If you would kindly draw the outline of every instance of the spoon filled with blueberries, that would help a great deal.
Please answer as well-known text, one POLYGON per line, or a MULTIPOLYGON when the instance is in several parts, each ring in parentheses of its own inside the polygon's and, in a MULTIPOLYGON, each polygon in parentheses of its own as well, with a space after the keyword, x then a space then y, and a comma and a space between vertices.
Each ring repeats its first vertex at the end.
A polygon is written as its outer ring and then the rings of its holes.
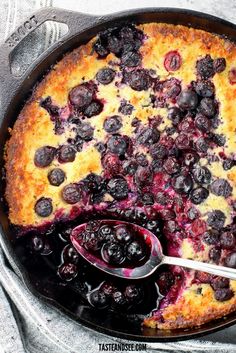
POLYGON ((73 245, 80 255, 91 264, 101 270, 114 276, 127 279, 141 279, 149 276, 157 270, 162 264, 175 265, 196 270, 231 279, 236 280, 236 269, 177 257, 165 256, 162 251, 162 247, 160 242, 156 236, 150 231, 138 225, 124 221, 112 220, 102 220, 98 221, 92 221, 79 225, 72 230, 70 237, 73 245))

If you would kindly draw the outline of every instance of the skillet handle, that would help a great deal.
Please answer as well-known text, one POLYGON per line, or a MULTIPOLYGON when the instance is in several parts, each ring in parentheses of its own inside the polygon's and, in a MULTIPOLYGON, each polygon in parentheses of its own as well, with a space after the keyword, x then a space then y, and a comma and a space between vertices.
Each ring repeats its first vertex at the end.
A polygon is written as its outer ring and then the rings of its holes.
MULTIPOLYGON (((97 17, 90 15, 57 8, 42 8, 36 12, 12 33, 0 47, 0 102, 1 116, 4 116, 7 110, 8 105, 13 97, 13 95, 24 81, 30 78, 29 73, 31 69, 31 65, 29 65, 28 69, 24 72, 22 76, 14 76, 11 71, 10 59, 13 49, 18 46, 25 37, 46 21, 50 20, 52 21, 65 23, 68 27, 68 32, 59 40, 61 44, 73 37, 77 33, 81 32, 86 29, 102 22, 102 17, 97 17)), ((58 46, 58 42, 56 42, 43 52, 38 57, 34 62, 34 66, 41 62, 44 58, 58 46)))

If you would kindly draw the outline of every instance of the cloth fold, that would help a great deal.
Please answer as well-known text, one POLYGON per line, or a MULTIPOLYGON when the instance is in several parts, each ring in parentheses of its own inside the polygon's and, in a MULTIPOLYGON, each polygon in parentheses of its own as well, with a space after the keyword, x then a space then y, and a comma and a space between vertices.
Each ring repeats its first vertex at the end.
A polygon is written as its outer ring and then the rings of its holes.
MULTIPOLYGON (((99 351, 99 343, 111 343, 118 342, 127 343, 126 341, 106 336, 95 332, 84 327, 78 323, 60 314, 60 312, 34 296, 25 285, 22 280, 7 264, 2 250, 0 248, 0 352, 9 353, 80 353, 87 352, 94 353, 99 351)), ((14 28, 19 25, 37 9, 44 6, 54 6, 94 14, 103 14, 132 8, 160 6, 189 8, 209 13, 236 22, 236 4, 234 0, 206 0, 202 2, 197 2, 193 0, 137 0, 133 2, 110 0, 82 0, 72 0, 68 1, 62 0, 1 0, 0 7, 2 17, 0 23, 0 32, 2 41, 6 39, 14 28)), ((215 333, 199 339, 173 343, 151 343, 147 345, 148 352, 201 352, 231 353, 236 351, 236 337, 234 333, 236 326, 215 333)), ((36 34, 32 34, 31 40, 27 42, 21 51, 16 52, 16 57, 12 59, 16 68, 21 68, 23 51, 28 52, 28 56, 24 56, 25 68, 29 65, 33 58, 59 38, 61 34, 61 26, 55 23, 49 23, 36 34)))

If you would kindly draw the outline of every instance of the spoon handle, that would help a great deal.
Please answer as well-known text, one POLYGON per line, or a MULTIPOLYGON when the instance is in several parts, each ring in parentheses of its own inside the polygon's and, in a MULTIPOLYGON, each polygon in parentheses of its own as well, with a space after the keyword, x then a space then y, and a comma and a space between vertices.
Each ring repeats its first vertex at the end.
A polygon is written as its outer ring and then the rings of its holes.
POLYGON ((164 256, 162 263, 163 264, 175 265, 184 267, 208 273, 219 276, 228 278, 234 280, 236 280, 236 269, 233 269, 228 267, 220 266, 212 264, 186 259, 176 257, 164 256))

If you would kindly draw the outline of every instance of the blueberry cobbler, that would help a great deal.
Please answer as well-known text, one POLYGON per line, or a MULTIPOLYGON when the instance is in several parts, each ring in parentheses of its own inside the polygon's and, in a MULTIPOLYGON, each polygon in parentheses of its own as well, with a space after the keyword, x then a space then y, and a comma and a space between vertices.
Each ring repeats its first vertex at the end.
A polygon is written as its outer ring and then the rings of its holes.
POLYGON ((117 265, 126 261, 138 267, 147 254, 141 240, 124 227, 111 227, 100 220, 113 219, 131 222, 149 229, 160 239, 165 254, 228 266, 236 269, 236 139, 235 128, 236 106, 236 46, 227 40, 203 31, 185 27, 159 23, 152 23, 137 26, 130 24, 103 31, 85 45, 64 56, 35 88, 16 121, 5 149, 6 169, 6 198, 9 208, 9 219, 17 231, 16 243, 27 239, 28 256, 34 258, 41 257, 54 262, 53 272, 63 286, 77 288, 77 297, 82 296, 85 304, 108 313, 139 313, 144 326, 161 329, 187 328, 200 325, 236 310, 236 282, 227 279, 175 266, 163 266, 150 278, 139 282, 117 281, 93 268, 82 259, 72 245, 69 235, 76 226, 89 221, 83 235, 83 244, 89 251, 96 252, 117 265))

